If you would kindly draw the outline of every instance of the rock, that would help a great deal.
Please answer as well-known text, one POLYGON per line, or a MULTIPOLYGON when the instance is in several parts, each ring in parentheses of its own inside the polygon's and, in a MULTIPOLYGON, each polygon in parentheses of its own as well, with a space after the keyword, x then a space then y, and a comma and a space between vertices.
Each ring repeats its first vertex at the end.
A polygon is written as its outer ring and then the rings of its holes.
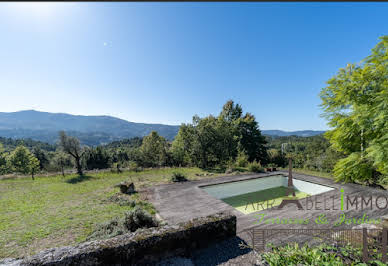
POLYGON ((132 182, 124 181, 117 185, 117 187, 119 187, 121 192, 125 194, 131 194, 136 192, 135 189, 134 183, 132 182))
POLYGON ((0 259, 0 266, 6 265, 7 266, 17 266, 21 265, 22 261, 21 259, 7 258, 3 259, 0 259))

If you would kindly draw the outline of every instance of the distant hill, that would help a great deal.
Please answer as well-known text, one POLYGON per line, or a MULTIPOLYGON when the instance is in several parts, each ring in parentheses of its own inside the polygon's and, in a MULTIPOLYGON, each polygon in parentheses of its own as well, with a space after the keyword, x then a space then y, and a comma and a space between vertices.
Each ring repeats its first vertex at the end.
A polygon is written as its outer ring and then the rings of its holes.
POLYGON ((304 137, 308 137, 323 134, 325 131, 304 130, 298 131, 291 131, 273 130, 262 130, 262 134, 264 135, 273 136, 290 136, 294 135, 304 137))
POLYGON ((21 139, 30 138, 34 140, 43 141, 49 143, 55 143, 58 138, 58 131, 64 130, 70 135, 78 137, 83 144, 90 145, 94 145, 103 144, 122 139, 136 137, 142 137, 147 135, 154 130, 167 139, 172 140, 179 130, 179 126, 172 125, 154 124, 136 123, 109 116, 91 116, 73 115, 61 113, 55 113, 41 112, 33 110, 26 110, 28 111, 10 112, 11 113, 0 112, 0 136, 17 139, 21 139))
MULTIPOLYGON (((147 135, 154 130, 167 139, 172 140, 179 130, 179 126, 175 125, 151 124, 130 122, 125 120, 109 116, 91 116, 73 115, 62 113, 57 113, 41 112, 33 110, 15 112, 0 112, 0 137, 5 137, 15 139, 28 139, 54 144, 58 138, 58 131, 64 130, 70 135, 75 136, 80 139, 81 143, 92 146, 110 143, 114 141, 136 137, 142 137, 147 135)), ((316 131, 310 130, 289 132, 278 130, 262 130, 263 135, 278 136, 287 136, 294 135, 307 137, 317 135, 325 131, 316 131)))

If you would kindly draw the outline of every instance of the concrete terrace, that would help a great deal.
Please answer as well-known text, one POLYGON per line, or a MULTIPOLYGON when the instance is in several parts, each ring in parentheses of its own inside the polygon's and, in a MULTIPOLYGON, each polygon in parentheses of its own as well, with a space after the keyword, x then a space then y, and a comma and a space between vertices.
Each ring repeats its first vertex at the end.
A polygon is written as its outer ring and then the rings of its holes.
MULTIPOLYGON (((278 171, 276 172, 259 174, 247 175, 226 176, 195 181, 161 185, 150 188, 150 200, 154 205, 160 216, 170 224, 186 221, 194 218, 208 215, 223 211, 233 213, 237 218, 237 229, 238 235, 242 238, 246 237, 242 232, 243 230, 256 225, 262 228, 306 228, 306 225, 290 224, 254 224, 257 219, 257 214, 265 213, 265 219, 277 218, 284 219, 292 218, 293 219, 309 219, 310 221, 308 228, 332 228, 334 221, 337 221, 341 213, 345 213, 347 217, 351 218, 355 217, 360 218, 365 214, 371 219, 377 219, 384 215, 388 215, 388 207, 383 209, 378 209, 375 204, 375 199, 382 195, 378 200, 379 207, 384 207, 386 203, 385 197, 388 197, 388 192, 383 190, 354 184, 345 184, 335 183, 333 180, 319 177, 301 174, 293 174, 293 178, 301 180, 328 186, 335 188, 334 190, 319 194, 310 198, 312 199, 317 196, 319 201, 323 201, 326 197, 327 207, 332 210, 325 210, 323 203, 318 204, 319 209, 306 210, 306 199, 301 200, 304 210, 298 210, 295 205, 288 205, 279 211, 276 207, 258 212, 245 215, 222 201, 211 196, 199 187, 202 186, 250 179, 288 173, 284 171, 278 171), (363 196, 368 197, 373 196, 373 209, 367 208, 357 210, 353 208, 343 211, 337 210, 333 210, 333 206, 338 209, 340 205, 340 189, 344 187, 345 196, 363 196), (317 224, 313 221, 323 212, 328 220, 328 224, 317 224), (329 197, 333 196, 334 200, 329 197)), ((343 224, 335 228, 350 228, 356 225, 347 225, 343 224)))

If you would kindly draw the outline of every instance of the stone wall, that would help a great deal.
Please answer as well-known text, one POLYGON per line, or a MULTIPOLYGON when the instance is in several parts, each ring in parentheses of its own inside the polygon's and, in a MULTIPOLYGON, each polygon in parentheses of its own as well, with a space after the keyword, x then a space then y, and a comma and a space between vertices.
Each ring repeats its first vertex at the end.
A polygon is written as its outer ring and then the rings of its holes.
POLYGON ((7 265, 117 265, 142 265, 149 264, 163 258, 170 256, 180 256, 189 255, 192 250, 206 247, 213 243, 227 239, 236 235, 236 217, 232 215, 224 213, 218 214, 192 220, 181 224, 170 226, 165 226, 157 228, 141 229, 133 233, 127 234, 104 240, 98 240, 83 243, 73 247, 64 247, 49 249, 22 260, 9 260, 7 265))

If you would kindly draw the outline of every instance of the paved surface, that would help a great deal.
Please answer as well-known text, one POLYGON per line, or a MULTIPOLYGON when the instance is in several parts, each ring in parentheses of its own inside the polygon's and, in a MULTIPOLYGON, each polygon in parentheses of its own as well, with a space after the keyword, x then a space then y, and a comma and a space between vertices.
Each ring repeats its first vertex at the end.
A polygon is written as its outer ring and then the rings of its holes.
MULTIPOLYGON (((360 218, 364 215, 369 219, 378 219, 384 215, 388 215, 388 207, 383 209, 377 209, 375 203, 377 197, 379 207, 385 207, 388 196, 388 192, 384 190, 353 184, 345 184, 335 183, 334 180, 307 175, 297 174, 293 173, 293 178, 332 187, 335 189, 309 198, 318 201, 318 204, 314 203, 315 207, 308 206, 305 199, 300 200, 304 210, 299 210, 293 205, 288 205, 280 210, 276 207, 258 212, 245 215, 222 201, 212 197, 199 187, 201 186, 234 181, 238 181, 281 174, 288 174, 284 171, 251 175, 227 176, 196 181, 161 185, 153 187, 150 192, 151 196, 150 200, 153 203, 161 217, 171 224, 186 221, 198 217, 210 215, 219 212, 229 212, 237 216, 237 237, 242 241, 250 244, 250 239, 244 230, 254 226, 261 228, 275 229, 280 228, 286 229, 293 228, 333 228, 333 223, 339 220, 340 215, 344 212, 347 218, 351 218, 355 217, 360 218), (365 208, 361 210, 361 201, 360 199, 358 209, 352 208, 346 211, 346 197, 345 200, 345 210, 339 210, 340 206, 340 188, 344 188, 345 196, 354 197, 364 196, 366 198, 372 196, 373 204, 372 208, 365 208), (260 214, 264 215, 265 219, 309 219, 309 225, 288 224, 256 223, 260 214), (328 224, 317 224, 314 220, 324 213, 328 221, 328 224)), ((229 247, 228 250, 236 253, 230 256, 228 260, 224 259, 220 259, 218 263, 208 262, 209 265, 216 265, 224 263, 227 265, 233 265, 232 261, 248 256, 244 261, 249 265, 256 264, 252 262, 253 258, 246 254, 239 254, 229 247)), ((295 241, 302 242, 312 238, 310 237, 301 235, 299 236, 283 236, 281 241, 295 241)), ((221 257, 223 253, 213 245, 212 252, 219 255, 207 256, 205 251, 196 257, 221 257)), ((341 224, 335 228, 351 228, 357 224, 341 224)), ((236 243, 231 240, 228 245, 234 245, 236 249, 236 243)), ((193 262, 197 265, 205 265, 199 262, 198 264, 194 258, 193 262)))

